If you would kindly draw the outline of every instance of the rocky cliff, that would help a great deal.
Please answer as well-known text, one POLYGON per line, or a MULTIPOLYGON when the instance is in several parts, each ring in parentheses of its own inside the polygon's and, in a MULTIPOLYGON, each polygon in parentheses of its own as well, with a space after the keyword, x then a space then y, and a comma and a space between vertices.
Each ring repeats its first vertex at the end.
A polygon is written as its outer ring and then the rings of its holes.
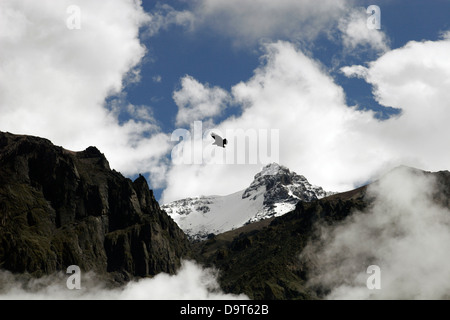
POLYGON ((111 169, 104 155, 94 146, 80 152, 74 152, 55 146, 46 139, 0 132, 0 268, 20 273, 29 273, 37 276, 65 269, 70 265, 76 264, 83 270, 92 270, 100 274, 109 274, 123 280, 136 276, 151 276, 160 272, 175 273, 182 258, 189 252, 189 243, 185 235, 167 214, 160 209, 144 177, 140 176, 134 182, 111 169))

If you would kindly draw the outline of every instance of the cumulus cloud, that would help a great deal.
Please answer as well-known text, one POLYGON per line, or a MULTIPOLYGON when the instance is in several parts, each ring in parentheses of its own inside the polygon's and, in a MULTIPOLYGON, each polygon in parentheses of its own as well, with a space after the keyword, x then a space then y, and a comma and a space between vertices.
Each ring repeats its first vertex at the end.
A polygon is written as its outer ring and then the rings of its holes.
POLYGON ((447 123, 450 119, 450 93, 448 89, 450 82, 450 62, 445 58, 450 49, 450 42, 447 38, 443 40, 418 42, 414 41, 408 43, 403 47, 390 51, 369 64, 365 80, 372 85, 375 99, 382 105, 402 109, 401 115, 380 124, 378 131, 381 139, 395 151, 394 156, 408 158, 411 166, 420 167, 427 170, 437 171, 448 167, 447 160, 450 156, 450 150, 441 146, 446 143, 445 137, 449 135, 447 123))
POLYGON ((368 16, 366 13, 366 8, 357 8, 355 9, 351 9, 347 15, 339 20, 338 27, 341 33, 344 50, 348 52, 358 52, 361 50, 372 50, 376 52, 386 52, 389 48, 389 42, 387 37, 383 30, 377 29, 368 29, 367 22, 368 16))
POLYGON ((310 243, 301 254, 313 257, 315 273, 309 281, 309 285, 322 288, 327 293, 326 298, 331 299, 449 299, 450 285, 446 279, 450 279, 450 261, 448 254, 450 247, 450 210, 435 203, 433 196, 436 186, 435 180, 421 172, 404 167, 396 169, 368 188, 368 196, 375 199, 373 204, 364 212, 356 212, 342 223, 334 227, 323 227, 320 240, 310 243), (380 288, 370 290, 367 286, 367 281, 370 276, 366 271, 371 264, 380 267, 380 288))
POLYGON ((147 106, 130 106, 129 111, 137 116, 145 116, 120 123, 114 106, 104 103, 108 98, 121 95, 125 86, 131 82, 139 81, 139 66, 147 50, 139 40, 140 29, 152 20, 143 10, 140 1, 111 0, 106 2, 81 0, 73 1, 58 1, 6 0, 0 2, 0 45, 2 49, 0 53, 0 90, 2 94, 0 98, 0 130, 16 133, 36 135, 48 138, 54 143, 73 150, 82 150, 91 145, 96 145, 107 157, 112 167, 126 174, 149 171, 154 167, 164 166, 160 159, 170 150, 167 136, 160 131, 147 106), (72 21, 74 12, 66 12, 70 5, 78 6, 80 28, 68 29, 68 22, 72 21))
POLYGON ((226 107, 229 100, 229 94, 224 90, 218 87, 211 88, 207 85, 203 85, 191 76, 186 76, 181 79, 181 88, 173 93, 173 98, 178 108, 178 112, 176 118, 176 126, 188 125, 195 121, 207 120, 219 115, 226 107))
POLYGON ((148 278, 130 282, 120 288, 108 288, 105 281, 93 273, 80 273, 80 279, 81 289, 69 290, 66 285, 69 276, 61 273, 36 279, 27 279, 22 275, 18 276, 6 271, 0 271, 0 299, 29 300, 35 299, 44 300, 70 300, 74 299, 91 300, 179 300, 232 299, 249 299, 244 295, 224 294, 217 283, 217 272, 213 269, 204 268, 191 261, 184 261, 181 268, 176 275, 161 273, 152 278, 148 278))

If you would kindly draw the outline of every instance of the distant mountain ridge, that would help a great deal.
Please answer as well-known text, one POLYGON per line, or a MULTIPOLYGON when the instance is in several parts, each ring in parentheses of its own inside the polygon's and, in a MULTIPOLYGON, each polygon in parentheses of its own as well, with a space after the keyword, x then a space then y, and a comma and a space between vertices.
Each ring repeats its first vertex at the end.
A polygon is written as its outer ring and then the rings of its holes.
POLYGON ((314 201, 335 193, 326 191, 321 187, 310 184, 306 178, 277 163, 271 163, 262 168, 255 176, 248 188, 225 196, 204 196, 184 199, 172 202, 161 206, 192 239, 205 239, 211 234, 217 234, 240 227, 246 224, 256 222, 268 218, 280 216, 295 209, 295 205, 300 201, 314 201))

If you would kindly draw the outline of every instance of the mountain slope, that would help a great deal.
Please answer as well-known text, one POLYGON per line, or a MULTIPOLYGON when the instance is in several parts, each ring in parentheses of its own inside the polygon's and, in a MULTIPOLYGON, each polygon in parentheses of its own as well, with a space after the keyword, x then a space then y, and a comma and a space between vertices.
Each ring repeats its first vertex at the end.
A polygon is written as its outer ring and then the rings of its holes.
POLYGON ((198 239, 204 239, 210 234, 217 234, 240 227, 246 224, 255 222, 272 217, 280 216, 294 209, 297 201, 313 201, 332 194, 319 187, 311 185, 305 177, 289 171, 286 167, 273 163, 264 167, 260 172, 256 174, 253 181, 248 188, 225 196, 205 196, 180 200, 163 205, 162 209, 166 211, 191 238, 198 239))
MULTIPOLYGON (((320 299, 326 296, 328 292, 326 287, 312 287, 307 285, 307 281, 316 270, 315 251, 300 255, 307 245, 317 240, 323 228, 342 226, 345 221, 351 221, 355 213, 362 215, 359 219, 364 220, 364 215, 368 215, 376 200, 369 191, 372 185, 376 185, 378 182, 352 190, 309 202, 299 202, 296 206, 295 210, 284 215, 254 223, 216 236, 206 241, 195 243, 195 249, 198 260, 208 266, 214 266, 221 270, 219 283, 226 292, 235 293, 244 293, 252 299, 320 299)), ((450 209, 450 172, 446 171, 431 173, 409 168, 400 168, 418 176, 431 177, 436 181, 433 188, 429 190, 429 197, 437 206, 450 209)), ((405 208, 401 200, 391 199, 400 208, 405 208)), ((371 261, 360 261, 362 272, 371 261)), ((449 227, 445 224, 441 225, 439 221, 433 221, 440 228, 449 227)), ((400 234, 393 234, 393 241, 401 239, 400 234)), ((404 189, 412 188, 405 180, 404 189)), ((352 248, 347 248, 348 254, 352 254, 352 248)), ((381 179, 391 178, 389 174, 381 179)), ((384 238, 384 234, 380 232, 379 237, 384 238)), ((424 243, 427 236, 423 233, 424 243)), ((444 247, 449 245, 443 242, 444 247)))
POLYGON ((364 187, 353 192, 352 196, 347 199, 347 194, 341 194, 310 202, 299 202, 294 210, 282 216, 260 221, 216 236, 209 240, 200 242, 195 244, 198 260, 208 266, 214 266, 221 270, 219 282, 224 291, 232 293, 239 292, 245 293, 252 299, 275 299, 279 300, 292 299, 318 299, 317 293, 307 288, 306 283, 309 271, 307 261, 298 260, 299 254, 314 234, 314 226, 324 221, 328 221, 332 224, 344 219, 357 209, 362 210, 368 205, 365 200, 366 187, 364 187))
POLYGON ((142 175, 133 182, 110 168, 107 160, 94 146, 80 152, 74 152, 55 146, 48 140, 36 137, 16 135, 0 132, 0 268, 20 273, 29 273, 37 276, 63 270, 74 263, 84 270, 92 270, 99 274, 114 274, 117 278, 128 279, 134 276, 154 275, 160 272, 175 273, 180 265, 180 260, 189 250, 189 244, 185 235, 167 214, 160 208, 142 175))

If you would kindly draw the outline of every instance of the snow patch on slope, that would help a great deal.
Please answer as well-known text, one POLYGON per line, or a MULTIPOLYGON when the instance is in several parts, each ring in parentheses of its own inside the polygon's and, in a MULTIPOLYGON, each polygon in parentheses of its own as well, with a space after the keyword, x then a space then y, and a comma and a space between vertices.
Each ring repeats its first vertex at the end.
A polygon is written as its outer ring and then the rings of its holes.
POLYGON ((321 187, 311 185, 305 177, 289 171, 289 169, 276 163, 272 163, 264 167, 260 172, 255 175, 254 180, 247 189, 225 196, 205 196, 183 199, 161 206, 192 239, 205 239, 210 234, 217 234, 240 227, 246 224, 255 222, 272 217, 280 216, 295 209, 297 201, 313 201, 334 193, 324 191, 321 187))

